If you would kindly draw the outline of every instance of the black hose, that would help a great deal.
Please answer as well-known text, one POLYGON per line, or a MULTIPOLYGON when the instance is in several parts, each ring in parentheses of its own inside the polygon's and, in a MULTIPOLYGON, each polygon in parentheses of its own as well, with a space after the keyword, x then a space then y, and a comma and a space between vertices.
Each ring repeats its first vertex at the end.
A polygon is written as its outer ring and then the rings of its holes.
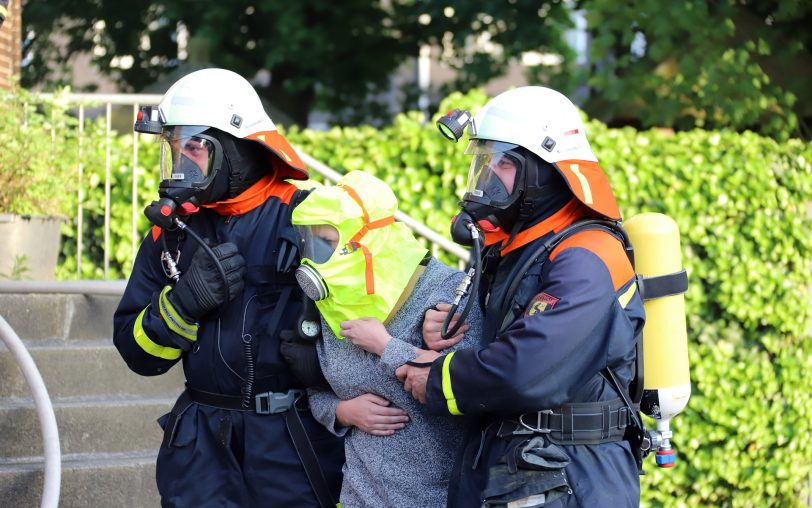
MULTIPOLYGON (((188 233, 204 250, 210 257, 214 263, 222 279, 226 292, 229 292, 229 283, 223 266, 217 256, 206 242, 196 233, 177 217, 175 219, 175 224, 183 231, 188 233)), ((230 295, 226 294, 228 298, 230 295)))
POLYGON ((459 288, 453 304, 443 323, 441 331, 441 336, 444 340, 454 336, 466 320, 471 308, 473 301, 478 298, 479 287, 481 272, 481 244, 480 237, 475 225, 470 224, 473 242, 467 278, 472 280, 470 291, 467 291, 467 283, 465 278, 459 288), (461 300, 467 294, 469 296, 465 306, 457 322, 451 330, 447 329, 458 307, 461 300))

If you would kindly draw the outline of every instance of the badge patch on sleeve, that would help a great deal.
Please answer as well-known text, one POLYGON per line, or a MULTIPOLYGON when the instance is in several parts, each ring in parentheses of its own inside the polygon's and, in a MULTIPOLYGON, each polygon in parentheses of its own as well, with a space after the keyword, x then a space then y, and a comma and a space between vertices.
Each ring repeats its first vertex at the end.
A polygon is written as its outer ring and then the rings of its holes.
POLYGON ((540 293, 531 300, 526 312, 524 316, 531 316, 537 313, 554 308, 554 307, 560 299, 546 293, 540 293))

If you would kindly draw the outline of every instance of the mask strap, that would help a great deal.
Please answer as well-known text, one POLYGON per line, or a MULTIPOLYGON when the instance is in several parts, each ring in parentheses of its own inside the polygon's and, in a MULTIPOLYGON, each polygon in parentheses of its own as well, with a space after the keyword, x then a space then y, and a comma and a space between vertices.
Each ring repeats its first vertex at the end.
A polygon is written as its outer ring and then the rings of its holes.
POLYGON ((347 192, 350 196, 360 207, 363 214, 364 226, 350 239, 350 243, 353 243, 360 247, 364 255, 365 261, 365 275, 366 291, 368 295, 374 294, 374 278, 372 260, 372 254, 366 246, 360 243, 361 238, 370 230, 385 227, 395 222, 394 216, 389 216, 373 221, 369 221, 369 215, 358 193, 350 186, 343 184, 338 184, 338 186, 347 192))

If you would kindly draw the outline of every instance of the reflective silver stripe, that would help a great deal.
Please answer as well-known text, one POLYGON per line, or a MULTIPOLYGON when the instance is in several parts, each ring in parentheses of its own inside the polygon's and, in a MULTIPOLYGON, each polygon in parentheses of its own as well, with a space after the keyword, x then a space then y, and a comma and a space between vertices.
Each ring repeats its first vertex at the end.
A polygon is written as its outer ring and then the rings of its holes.
POLYGON ((160 312, 170 330, 179 335, 189 340, 193 341, 197 340, 197 334, 199 327, 197 324, 190 324, 186 322, 168 300, 166 296, 172 286, 166 286, 162 291, 159 298, 160 312))

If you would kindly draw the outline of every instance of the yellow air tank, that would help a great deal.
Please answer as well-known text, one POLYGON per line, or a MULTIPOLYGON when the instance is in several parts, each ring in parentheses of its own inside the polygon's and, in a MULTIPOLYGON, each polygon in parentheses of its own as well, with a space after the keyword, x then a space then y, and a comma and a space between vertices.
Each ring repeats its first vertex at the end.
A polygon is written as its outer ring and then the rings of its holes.
POLYGON ((670 445, 671 434, 669 421, 686 407, 691 394, 684 295, 687 282, 682 265, 678 225, 668 216, 657 213, 641 213, 623 223, 634 248, 635 272, 643 278, 642 290, 646 320, 643 332, 644 388, 641 411, 656 420, 658 436, 654 436, 653 444, 658 446, 657 463, 659 467, 674 467, 676 457, 670 445), (656 278, 674 274, 668 281, 656 278))

